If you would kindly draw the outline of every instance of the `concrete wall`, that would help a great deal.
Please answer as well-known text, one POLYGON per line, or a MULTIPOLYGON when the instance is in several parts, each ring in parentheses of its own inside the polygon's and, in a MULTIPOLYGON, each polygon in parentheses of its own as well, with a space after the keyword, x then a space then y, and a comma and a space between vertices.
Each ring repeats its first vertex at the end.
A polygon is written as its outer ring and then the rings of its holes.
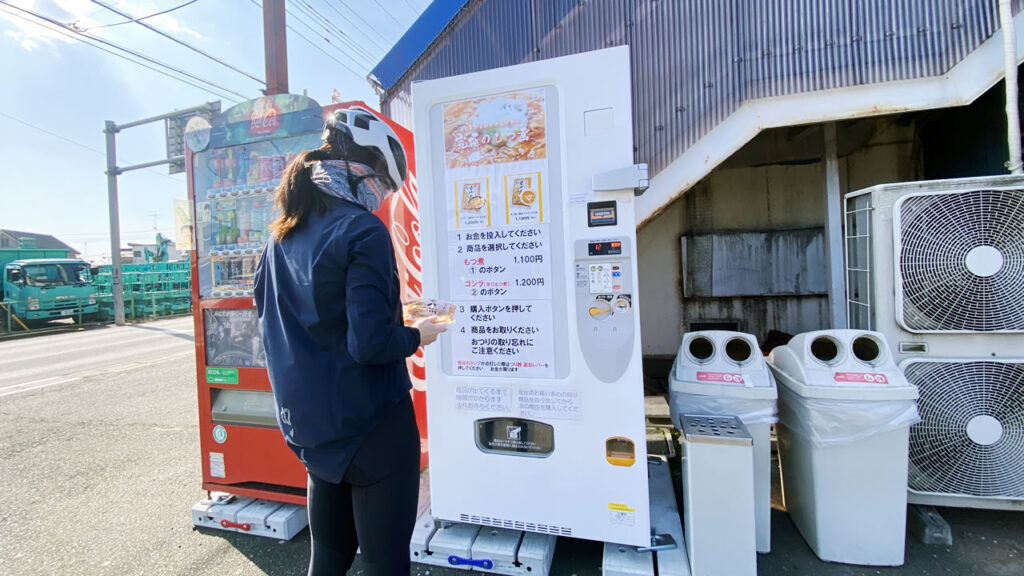
MULTIPOLYGON (((824 147, 821 126, 775 129, 757 137, 638 232, 642 338, 645 356, 675 356, 683 335, 692 322, 737 321, 740 330, 754 334, 763 343, 767 331, 776 330, 792 334, 828 327, 828 298, 820 280, 828 276, 821 253, 825 221, 824 147), (696 258, 684 258, 682 238, 688 246, 714 246, 696 258), (759 255, 764 270, 751 270, 751 254, 759 255), (794 278, 779 280, 778 268, 794 278), (684 282, 683 260, 688 262, 684 282), (684 283, 692 293, 684 294, 684 283)), ((917 172, 914 124, 887 117, 849 122, 839 126, 840 183, 843 193, 880 183, 913 180, 917 172)))

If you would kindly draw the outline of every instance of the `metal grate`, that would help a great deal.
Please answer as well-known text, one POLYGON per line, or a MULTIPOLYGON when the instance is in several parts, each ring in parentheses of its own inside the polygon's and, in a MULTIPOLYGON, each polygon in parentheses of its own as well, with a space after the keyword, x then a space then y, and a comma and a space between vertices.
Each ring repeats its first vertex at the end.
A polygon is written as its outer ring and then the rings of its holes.
POLYGON ((518 530, 523 530, 533 532, 545 533, 560 536, 573 536, 572 528, 523 521, 519 520, 511 520, 474 515, 460 514, 460 521, 462 522, 518 530))
POLYGON ((1024 190, 975 190, 970 192, 913 195, 904 198, 900 205, 895 232, 898 240, 896 288, 904 325, 908 330, 922 332, 965 332, 1024 331, 1024 190))
POLYGON ((922 421, 910 429, 909 487, 919 492, 1024 500, 1024 363, 981 361, 976 362, 924 361, 910 363, 905 370, 906 378, 918 387, 920 393, 919 408, 922 421))
POLYGON ((872 226, 871 213, 873 209, 870 193, 848 198, 846 204, 845 252, 847 273, 847 299, 849 327, 855 329, 874 330, 872 305, 873 300, 872 267, 872 226))

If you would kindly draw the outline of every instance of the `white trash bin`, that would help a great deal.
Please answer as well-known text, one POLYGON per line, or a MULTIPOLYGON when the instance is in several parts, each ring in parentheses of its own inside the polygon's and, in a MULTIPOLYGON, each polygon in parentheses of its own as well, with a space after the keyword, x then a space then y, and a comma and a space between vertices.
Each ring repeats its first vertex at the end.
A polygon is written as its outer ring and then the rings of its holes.
POLYGON ((779 421, 776 427, 785 507, 795 524, 816 555, 823 560, 859 565, 898 566, 904 563, 907 489, 909 427, 920 420, 917 410, 918 389, 909 383, 895 364, 883 334, 853 330, 827 330, 802 334, 772 351, 768 362, 779 384, 779 421))
POLYGON ((771 425, 777 421, 777 389, 754 335, 730 331, 698 331, 685 334, 670 375, 670 407, 673 423, 682 432, 681 417, 685 414, 697 414, 739 417, 753 440, 753 483, 755 494, 756 550, 760 553, 770 553, 771 531, 771 425))

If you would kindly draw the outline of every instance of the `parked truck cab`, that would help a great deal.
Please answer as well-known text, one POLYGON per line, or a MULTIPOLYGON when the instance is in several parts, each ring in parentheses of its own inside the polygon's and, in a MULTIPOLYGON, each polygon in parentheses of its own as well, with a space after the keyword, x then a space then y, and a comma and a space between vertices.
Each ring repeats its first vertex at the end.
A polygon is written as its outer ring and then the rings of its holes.
POLYGON ((77 321, 91 319, 98 312, 95 290, 89 264, 81 260, 61 258, 17 259, 6 264, 3 271, 3 301, 10 311, 23 320, 32 321, 43 321, 56 318, 71 317, 77 321))

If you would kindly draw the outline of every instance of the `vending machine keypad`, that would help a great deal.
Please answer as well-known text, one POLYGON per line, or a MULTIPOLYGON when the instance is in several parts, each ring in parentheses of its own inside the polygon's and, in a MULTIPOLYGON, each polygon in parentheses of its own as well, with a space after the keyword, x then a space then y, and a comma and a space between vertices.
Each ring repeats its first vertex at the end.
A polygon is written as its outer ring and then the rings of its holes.
POLYGON ((618 238, 587 239, 577 240, 574 247, 574 255, 576 270, 576 314, 582 352, 589 368, 598 379, 604 382, 613 382, 619 379, 625 371, 630 361, 634 336, 634 320, 632 310, 633 284, 630 240, 624 237, 618 238))

